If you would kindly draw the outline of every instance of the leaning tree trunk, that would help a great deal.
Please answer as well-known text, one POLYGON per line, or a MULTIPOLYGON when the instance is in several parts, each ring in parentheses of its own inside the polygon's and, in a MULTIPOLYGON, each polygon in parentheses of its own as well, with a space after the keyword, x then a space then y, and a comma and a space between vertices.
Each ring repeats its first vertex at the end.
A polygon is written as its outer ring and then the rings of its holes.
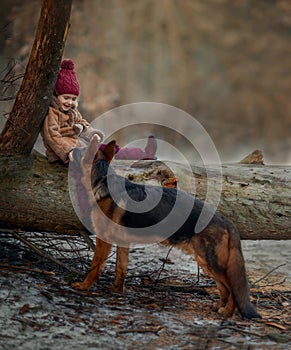
POLYGON ((8 120, 2 132, 0 139, 0 155, 14 155, 16 154, 29 155, 34 145, 37 138, 50 103, 60 62, 62 57, 64 47, 69 27, 69 22, 72 4, 72 0, 44 0, 41 11, 40 18, 34 42, 24 78, 8 120))
MULTIPOLYGON (((49 164, 43 156, 36 153, 25 159, 21 157, 0 157, 0 229, 8 228, 17 230, 77 234, 85 231, 74 210, 70 198, 68 188, 68 169, 62 166, 49 164)), ((291 202, 290 167, 274 167, 270 166, 234 164, 235 165, 223 165, 223 183, 221 200, 218 209, 236 224, 243 239, 291 239, 291 224, 290 220, 291 202)), ((114 161, 114 168, 120 174, 134 181, 161 185, 170 181, 174 175, 178 178, 179 187, 188 192, 192 192, 192 173, 181 165, 173 162, 145 161, 140 161, 133 163, 129 161, 114 161)), ((205 168, 194 167, 193 171, 196 183, 195 190, 197 196, 204 200, 207 187, 207 181, 205 168)), ((215 183, 215 169, 212 169, 212 179, 215 183)))

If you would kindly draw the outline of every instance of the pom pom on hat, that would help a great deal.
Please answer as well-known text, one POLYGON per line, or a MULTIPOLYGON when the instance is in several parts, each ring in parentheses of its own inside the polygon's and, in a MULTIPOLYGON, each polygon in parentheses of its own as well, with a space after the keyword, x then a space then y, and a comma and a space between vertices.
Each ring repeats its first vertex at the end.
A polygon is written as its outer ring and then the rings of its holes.
POLYGON ((79 96, 80 92, 80 88, 76 75, 74 68, 74 62, 70 59, 64 59, 61 63, 60 68, 54 90, 56 95, 70 94, 74 95, 79 96))
POLYGON ((74 62, 70 59, 65 59, 63 60, 62 61, 60 67, 61 69, 74 70, 74 62))

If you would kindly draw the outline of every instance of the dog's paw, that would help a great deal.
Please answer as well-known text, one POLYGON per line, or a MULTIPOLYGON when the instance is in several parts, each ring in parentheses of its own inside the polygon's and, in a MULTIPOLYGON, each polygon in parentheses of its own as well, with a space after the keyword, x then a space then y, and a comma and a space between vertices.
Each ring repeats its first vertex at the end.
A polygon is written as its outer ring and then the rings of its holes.
POLYGON ((220 310, 220 305, 218 303, 214 303, 212 306, 212 310, 215 312, 218 312, 219 308, 220 310))
POLYGON ((81 282, 74 282, 73 284, 72 282, 72 286, 74 289, 83 290, 87 290, 91 287, 89 286, 85 283, 81 282))
POLYGON ((114 282, 112 285, 111 283, 110 290, 113 292, 118 293, 122 293, 124 292, 124 288, 123 284, 121 285, 116 285, 114 282))
POLYGON ((232 316, 234 312, 233 308, 224 307, 220 307, 217 312, 219 312, 217 313, 227 318, 228 318, 232 316))

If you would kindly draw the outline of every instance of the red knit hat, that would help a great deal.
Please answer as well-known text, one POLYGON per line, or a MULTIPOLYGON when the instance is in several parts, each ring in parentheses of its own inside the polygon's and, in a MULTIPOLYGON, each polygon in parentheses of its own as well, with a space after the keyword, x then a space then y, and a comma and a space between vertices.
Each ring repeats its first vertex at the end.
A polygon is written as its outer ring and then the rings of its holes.
POLYGON ((66 94, 70 94, 74 95, 79 96, 80 92, 80 88, 79 84, 77 80, 76 74, 74 70, 74 62, 70 59, 65 59, 61 62, 60 69, 55 86, 54 92, 57 96, 59 95, 66 94))

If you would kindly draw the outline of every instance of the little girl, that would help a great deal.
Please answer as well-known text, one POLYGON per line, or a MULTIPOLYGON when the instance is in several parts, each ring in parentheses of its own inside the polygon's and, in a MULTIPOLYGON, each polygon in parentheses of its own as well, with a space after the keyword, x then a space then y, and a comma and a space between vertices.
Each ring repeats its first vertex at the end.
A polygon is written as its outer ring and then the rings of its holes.
MULTIPOLYGON (((60 70, 58 74, 52 99, 48 112, 45 118, 41 133, 46 151, 47 158, 50 163, 57 163, 68 164, 70 160, 70 156, 71 152, 74 147, 80 147, 88 145, 93 135, 97 135, 102 148, 104 145, 101 144, 105 137, 103 132, 92 127, 82 116, 78 110, 78 97, 80 93, 80 87, 74 69, 74 62, 70 59, 64 59, 61 63, 60 70)), ((130 148, 124 148, 116 147, 115 159, 129 159, 133 160, 146 159, 156 159, 155 155, 157 146, 155 138, 150 136, 144 151, 142 149, 134 147, 130 148)))

